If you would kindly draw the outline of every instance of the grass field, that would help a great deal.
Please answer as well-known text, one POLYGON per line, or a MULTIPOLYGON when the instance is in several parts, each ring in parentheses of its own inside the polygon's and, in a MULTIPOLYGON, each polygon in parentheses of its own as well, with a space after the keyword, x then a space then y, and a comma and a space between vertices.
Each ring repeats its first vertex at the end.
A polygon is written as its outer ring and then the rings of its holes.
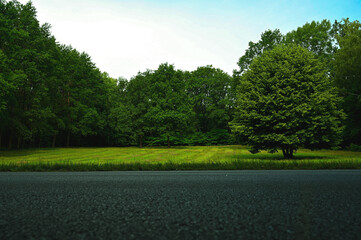
POLYGON ((296 153, 293 160, 284 160, 281 153, 272 154, 265 152, 254 154, 249 153, 245 146, 198 146, 196 147, 173 147, 169 149, 161 147, 152 147, 140 148, 134 147, 112 148, 72 148, 34 149, 16 150, 8 151, 4 150, 0 151, 0 171, 92 171, 96 170, 100 171, 115 170, 183 170, 252 169, 361 169, 361 152, 322 150, 318 151, 300 150, 296 153))

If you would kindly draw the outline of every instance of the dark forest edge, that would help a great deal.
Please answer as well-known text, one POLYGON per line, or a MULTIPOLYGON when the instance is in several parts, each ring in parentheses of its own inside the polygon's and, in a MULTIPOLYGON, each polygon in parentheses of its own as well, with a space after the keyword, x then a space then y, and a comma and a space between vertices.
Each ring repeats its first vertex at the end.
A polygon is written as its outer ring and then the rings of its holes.
MULTIPOLYGON (((39 25, 35 7, 30 2, 24 5, 16 1, 0 1, 0 148, 13 149, 41 147, 86 146, 150 146, 248 144, 254 152, 265 149, 271 152, 281 150, 292 159, 293 152, 302 146, 312 149, 346 147, 351 144, 356 149, 361 143, 361 101, 361 58, 361 26, 359 22, 343 19, 332 24, 329 20, 314 21, 283 35, 278 29, 265 31, 258 42, 250 42, 249 47, 238 63, 239 69, 235 70, 233 76, 211 66, 198 67, 195 71, 182 71, 167 63, 160 64, 158 69, 140 72, 129 80, 121 78, 115 79, 100 71, 91 60, 90 56, 71 47, 60 44, 51 33, 49 24, 39 25), (253 83, 263 62, 272 61, 272 66, 284 67, 284 61, 277 62, 280 56, 284 59, 291 55, 295 66, 312 67, 312 74, 307 77, 318 92, 313 105, 323 106, 319 110, 325 119, 316 121, 317 116, 309 116, 310 126, 300 121, 296 127, 280 126, 276 130, 263 122, 257 131, 247 123, 254 122, 255 116, 249 113, 256 110, 263 114, 271 114, 272 121, 278 121, 284 117, 275 116, 274 112, 266 113, 258 105, 253 109, 248 109, 253 97, 261 99, 268 94, 258 90, 254 96, 248 96, 249 84, 270 84, 269 78, 253 83), (327 133, 319 129, 333 130, 327 133)), ((288 116, 289 122, 302 118, 297 114, 288 116)), ((313 93, 297 87, 291 91, 305 91, 306 96, 313 93)), ((293 109, 298 109, 300 102, 290 102, 293 109)), ((306 113, 307 106, 298 112, 306 113)), ((273 111, 279 111, 278 104, 273 111)))

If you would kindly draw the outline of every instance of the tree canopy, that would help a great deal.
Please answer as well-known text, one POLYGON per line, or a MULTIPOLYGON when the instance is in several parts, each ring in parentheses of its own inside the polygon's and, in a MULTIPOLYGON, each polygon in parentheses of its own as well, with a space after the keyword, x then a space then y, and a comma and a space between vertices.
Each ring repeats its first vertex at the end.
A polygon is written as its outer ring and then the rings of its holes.
POLYGON ((230 139, 228 123, 232 118, 235 98, 233 89, 232 88, 232 78, 226 73, 219 69, 209 66, 199 67, 188 75, 187 80, 187 89, 191 104, 195 115, 194 122, 196 132, 200 139, 195 139, 193 140, 200 144, 221 144, 230 143, 231 139, 230 139), (204 141, 200 140, 205 139, 204 141))
POLYGON ((361 144, 361 66, 361 23, 357 21, 351 22, 345 19, 342 33, 338 34, 337 37, 340 48, 336 53, 333 65, 334 70, 333 73, 335 82, 339 89, 343 97, 343 107, 348 116, 346 124, 345 139, 348 143, 352 143, 361 144))
POLYGON ((316 54, 317 58, 327 64, 329 64, 338 48, 336 37, 337 34, 343 31, 344 25, 343 21, 339 22, 337 21, 333 24, 328 20, 325 19, 321 21, 312 21, 311 23, 307 23, 300 27, 285 34, 282 34, 279 29, 271 30, 267 30, 261 34, 259 41, 255 43, 251 41, 243 56, 240 57, 237 64, 239 69, 234 72, 235 77, 243 74, 247 70, 254 59, 266 51, 271 50, 280 44, 296 44, 301 46, 316 54))
POLYGON ((299 45, 312 52, 316 55, 318 59, 319 59, 327 64, 329 64, 333 55, 337 49, 335 36, 334 32, 335 32, 334 28, 329 20, 324 19, 320 22, 316 21, 312 21, 311 23, 307 23, 301 27, 288 33, 285 36, 284 43, 293 43, 299 45))
POLYGON ((166 63, 160 65, 158 69, 151 75, 150 80, 149 108, 145 116, 145 118, 148 124, 147 128, 150 133, 165 136, 167 139, 167 144, 170 148, 170 137, 182 133, 189 131, 192 131, 191 126, 192 126, 193 114, 188 96, 187 96, 184 76, 183 72, 179 70, 175 70, 174 66, 166 63))
POLYGON ((161 63, 157 69, 140 72, 130 79, 113 78, 98 69, 89 55, 74 48, 60 43, 51 35, 50 24, 40 25, 37 19, 37 12, 31 1, 23 5, 17 1, 0 1, 0 148, 79 146, 186 145, 235 144, 247 140, 255 151, 265 148, 271 152, 281 148, 289 158, 298 147, 319 148, 330 147, 338 142, 344 114, 337 107, 342 107, 347 114, 342 147, 352 143, 361 144, 360 63, 360 22, 346 19, 332 23, 328 20, 313 21, 285 34, 276 29, 263 32, 258 42, 250 42, 243 56, 239 57, 238 68, 232 75, 210 65, 201 66, 191 71, 178 70, 173 64, 161 63), (237 137, 232 136, 231 128, 237 137))
POLYGON ((250 41, 248 45, 249 45, 248 49, 246 49, 245 54, 241 56, 237 64, 239 66, 239 70, 235 71, 235 75, 240 75, 246 71, 248 69, 254 58, 261 55, 265 51, 273 49, 276 46, 284 41, 284 37, 278 28, 274 30, 268 30, 262 33, 261 36, 260 40, 256 43, 250 41))
POLYGON ((327 77, 326 70, 311 52, 297 45, 280 45, 256 58, 242 77, 237 93, 237 109, 231 125, 232 131, 243 138, 251 147, 251 151, 255 153, 263 149, 274 153, 278 149, 282 150, 285 158, 292 158, 294 151, 301 147, 312 148, 310 149, 330 147, 339 143, 342 127, 343 111, 338 109, 339 98, 327 77))

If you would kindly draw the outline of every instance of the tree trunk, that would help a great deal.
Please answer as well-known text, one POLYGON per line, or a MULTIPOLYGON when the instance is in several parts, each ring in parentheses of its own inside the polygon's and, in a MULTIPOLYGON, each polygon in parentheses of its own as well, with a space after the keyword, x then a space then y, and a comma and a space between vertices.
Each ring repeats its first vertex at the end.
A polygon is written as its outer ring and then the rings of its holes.
POLYGON ((70 131, 67 136, 66 148, 67 147, 71 146, 70 145, 70 131))
POLYGON ((139 147, 142 148, 143 146, 143 139, 142 141, 143 137, 142 135, 139 135, 139 147))
POLYGON ((55 148, 56 139, 56 135, 53 136, 52 144, 52 148, 55 148))
POLYGON ((41 146, 41 137, 39 137, 38 148, 42 147, 41 146))
POLYGON ((168 148, 170 148, 170 139, 169 135, 167 136, 168 148))
POLYGON ((9 136, 8 149, 12 149, 12 140, 13 136, 12 131, 9 136))
POLYGON ((293 159, 293 155, 294 149, 289 147, 290 148, 282 148, 282 151, 285 159, 293 159))
POLYGON ((1 150, 2 142, 2 133, 0 131, 0 148, 1 150))
POLYGON ((21 138, 22 137, 18 136, 17 143, 17 149, 19 149, 20 148, 21 138))

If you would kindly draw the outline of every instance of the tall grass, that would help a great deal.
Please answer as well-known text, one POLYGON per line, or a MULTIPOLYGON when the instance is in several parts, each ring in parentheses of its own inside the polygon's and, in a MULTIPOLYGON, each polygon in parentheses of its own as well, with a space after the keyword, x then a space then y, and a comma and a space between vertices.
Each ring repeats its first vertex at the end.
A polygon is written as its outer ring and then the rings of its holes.
POLYGON ((264 169, 361 169, 361 153, 357 152, 323 150, 317 151, 299 150, 294 160, 284 160, 282 154, 278 153, 274 154, 263 152, 256 154, 250 154, 244 146, 213 146, 211 147, 175 147, 170 149, 161 147, 155 148, 138 148, 134 147, 118 148, 67 148, 45 149, 31 149, 15 151, 0 151, 0 171, 100 171, 163 170, 241 170, 264 169))

